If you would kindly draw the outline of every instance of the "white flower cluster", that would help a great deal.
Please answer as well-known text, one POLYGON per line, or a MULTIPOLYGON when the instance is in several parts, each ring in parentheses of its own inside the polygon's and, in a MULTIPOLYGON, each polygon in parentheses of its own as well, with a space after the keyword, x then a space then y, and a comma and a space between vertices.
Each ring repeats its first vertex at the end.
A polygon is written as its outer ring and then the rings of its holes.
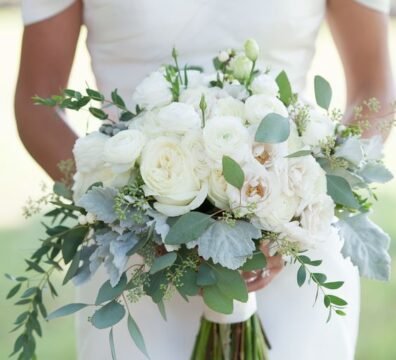
POLYGON ((260 229, 277 232, 308 247, 329 234, 334 213, 334 202, 327 196, 325 173, 312 155, 290 158, 285 156, 303 149, 311 149, 330 136, 334 136, 335 126, 324 111, 311 107, 305 119, 303 131, 299 133, 295 124, 290 120, 291 133, 287 141, 274 144, 255 142, 255 134, 261 122, 267 115, 274 113, 289 119, 289 110, 279 98, 277 83, 271 76, 263 72, 254 75, 248 89, 244 83, 256 58, 257 44, 247 43, 244 53, 230 55, 223 51, 218 57, 227 63, 234 79, 223 83, 223 87, 209 85, 209 81, 216 78, 216 74, 203 74, 197 71, 188 70, 189 84, 181 88, 178 101, 173 101, 171 91, 162 69, 149 75, 137 88, 132 99, 144 110, 128 124, 129 128, 111 137, 98 132, 91 133, 75 142, 74 154, 78 171, 75 177, 74 196, 78 199, 92 183, 101 182, 106 186, 118 187, 124 185, 138 173, 143 178, 145 195, 156 199, 152 206, 163 215, 172 217, 182 215, 200 207, 207 198, 217 208, 234 212, 238 217, 245 217, 260 229), (241 190, 227 183, 223 175, 222 160, 224 156, 230 157, 239 164, 246 176, 241 190), (205 108, 201 107, 203 98, 205 102, 205 108))

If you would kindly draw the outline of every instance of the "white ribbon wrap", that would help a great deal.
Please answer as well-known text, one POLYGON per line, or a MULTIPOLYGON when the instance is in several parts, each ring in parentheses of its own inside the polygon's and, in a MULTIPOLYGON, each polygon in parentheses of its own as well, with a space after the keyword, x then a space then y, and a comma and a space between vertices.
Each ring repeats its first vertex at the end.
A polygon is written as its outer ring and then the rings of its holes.
POLYGON ((224 324, 231 324, 236 323, 243 322, 249 319, 257 310, 257 303, 256 296, 255 292, 250 292, 248 298, 247 302, 244 303, 239 301, 234 300, 233 306, 234 304, 233 312, 230 314, 224 314, 216 312, 204 305, 204 311, 203 316, 208 320, 215 323, 224 324))

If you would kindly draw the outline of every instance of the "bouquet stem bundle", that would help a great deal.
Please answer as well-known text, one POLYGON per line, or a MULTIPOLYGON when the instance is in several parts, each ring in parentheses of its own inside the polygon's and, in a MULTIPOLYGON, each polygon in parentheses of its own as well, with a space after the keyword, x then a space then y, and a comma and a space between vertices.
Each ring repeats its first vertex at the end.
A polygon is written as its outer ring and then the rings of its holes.
POLYGON ((191 360, 269 360, 268 352, 270 346, 261 323, 260 319, 257 314, 253 314, 247 321, 230 324, 224 324, 212 322, 202 317, 199 331, 196 340, 191 358, 191 360))

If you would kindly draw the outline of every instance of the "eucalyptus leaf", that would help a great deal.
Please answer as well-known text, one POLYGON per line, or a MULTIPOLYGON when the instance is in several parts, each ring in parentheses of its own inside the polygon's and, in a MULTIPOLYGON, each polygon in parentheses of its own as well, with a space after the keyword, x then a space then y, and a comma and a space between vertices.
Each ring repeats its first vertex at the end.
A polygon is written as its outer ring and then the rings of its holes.
POLYGON ((330 85, 328 81, 322 77, 317 75, 314 79, 315 96, 317 104, 321 107, 326 110, 328 110, 331 102, 332 96, 332 90, 330 85))
POLYGON ((114 208, 114 199, 117 194, 117 190, 113 188, 108 187, 104 188, 100 187, 93 187, 88 191, 78 200, 77 204, 82 207, 87 211, 95 215, 97 219, 109 224, 114 222, 117 218, 114 208))
POLYGON ((140 330, 133 318, 129 314, 127 324, 129 333, 132 339, 141 352, 149 359, 150 358, 148 354, 144 339, 140 330))
POLYGON ((113 328, 111 328, 109 335, 109 342, 111 351, 112 359, 113 360, 117 360, 117 358, 115 348, 113 333, 113 328))
POLYGON ((212 268, 205 262, 203 262, 199 267, 196 281, 197 285, 201 287, 210 286, 216 284, 217 282, 216 276, 212 268))
POLYGON ((307 156, 311 154, 311 150, 300 150, 298 151, 293 153, 286 156, 284 157, 287 158, 295 158, 300 157, 307 156))
POLYGON ((58 309, 51 313, 47 316, 47 320, 53 320, 53 319, 61 317, 70 315, 81 310, 86 307, 90 305, 82 303, 81 303, 73 303, 64 306, 58 309))
POLYGON ((67 188, 65 184, 61 182, 55 182, 53 189, 54 193, 60 196, 70 200, 72 199, 72 191, 68 188, 67 188))
POLYGON ((354 195, 351 187, 347 181, 343 177, 332 175, 326 175, 327 181, 327 191, 328 195, 332 198, 335 203, 351 208, 355 209, 359 208, 359 204, 354 195))
POLYGON ((159 271, 163 270, 173 265, 175 262, 177 258, 177 253, 175 252, 171 252, 169 253, 159 257, 155 258, 152 265, 150 269, 150 274, 154 274, 159 271))
POLYGON ((305 283, 307 274, 306 269, 304 265, 301 265, 298 270, 297 275, 297 283, 300 288, 304 283, 305 283))
POLYGON ((101 304, 103 303, 114 299, 121 295, 125 289, 127 284, 127 277, 125 273, 123 273, 119 281, 115 287, 111 286, 110 280, 108 280, 103 284, 99 290, 95 303, 97 305, 101 304))
POLYGON ((124 317, 126 312, 124 306, 116 301, 111 301, 96 311, 92 317, 91 322, 96 328, 101 329, 111 327, 118 323, 124 317))
POLYGON ((244 221, 237 221, 233 226, 221 221, 215 221, 198 239, 198 253, 206 260, 212 259, 214 263, 218 263, 230 269, 237 269, 242 266, 245 262, 254 252, 256 248, 253 239, 258 239, 261 235, 261 231, 251 224, 244 221))
POLYGON ((198 294, 199 292, 199 287, 197 284, 197 272, 190 268, 188 268, 184 273, 181 278, 181 285, 177 286, 178 291, 185 296, 194 296, 198 294))
POLYGON ((245 176, 243 171, 239 164, 229 156, 223 156, 222 161, 222 168, 224 177, 227 182, 240 190, 244 184, 245 176))
POLYGON ((209 215, 194 211, 186 214, 180 217, 173 226, 171 226, 168 234, 165 239, 165 244, 174 245, 178 245, 192 241, 197 239, 209 226, 213 221, 209 215))
POLYGON ((254 253, 252 257, 247 259, 246 261, 241 268, 242 271, 256 271, 254 270, 264 269, 267 265, 267 260, 264 254, 260 251, 261 252, 254 253))
POLYGON ((202 293, 205 304, 211 309, 217 312, 225 314, 231 314, 233 310, 233 300, 225 295, 216 285, 203 288, 203 293, 202 293))
POLYGON ((369 219, 367 214, 360 214, 339 220, 337 226, 344 241, 344 245, 342 249, 342 253, 346 258, 350 257, 352 263, 358 267, 361 276, 379 280, 388 280, 390 276, 390 264, 391 260, 388 251, 391 237, 369 219))
POLYGON ((213 265, 212 268, 214 271, 216 276, 217 282, 215 286, 219 288, 221 292, 230 298, 243 302, 246 302, 248 299, 248 293, 245 281, 238 270, 232 270, 224 267, 220 265, 213 265))
POLYGON ((255 141, 262 143, 266 143, 270 144, 279 143, 283 142, 287 140, 290 134, 290 124, 288 119, 276 113, 270 113, 262 120, 256 132, 255 137, 255 141))

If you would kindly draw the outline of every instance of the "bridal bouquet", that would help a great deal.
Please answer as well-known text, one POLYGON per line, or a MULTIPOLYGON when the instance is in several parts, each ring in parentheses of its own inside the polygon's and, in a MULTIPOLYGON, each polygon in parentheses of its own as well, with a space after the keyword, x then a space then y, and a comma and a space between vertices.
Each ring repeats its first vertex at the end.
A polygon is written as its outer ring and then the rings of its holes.
MULTIPOLYGON (((138 348, 149 357, 143 336, 129 310, 143 295, 151 298, 166 319, 166 300, 177 292, 183 297, 202 296, 206 307, 191 359, 268 359, 269 345, 256 312, 255 293, 248 293, 242 273, 266 269, 267 258, 261 249, 266 246, 270 255, 282 255, 286 263, 299 263, 296 280, 300 287, 308 281, 317 285, 318 296, 331 314, 345 315, 347 301, 336 295, 343 282, 328 278, 318 270, 325 259, 311 259, 307 251, 326 242, 343 241, 342 253, 358 267, 362 276, 385 280, 389 274, 388 236, 367 217, 375 196, 373 184, 389 181, 392 176, 382 163, 382 143, 379 137, 365 139, 361 136, 365 126, 364 118, 352 125, 342 125, 340 112, 329 110, 332 92, 328 82, 319 76, 315 78, 316 105, 302 102, 293 91, 285 71, 275 76, 258 64, 259 48, 254 40, 247 40, 243 51, 223 50, 214 60, 215 72, 206 74, 197 66, 180 66, 176 50, 172 52, 173 64, 165 65, 145 78, 136 88, 129 108, 115 89, 108 100, 98 91, 86 89, 85 93, 67 89, 61 95, 48 98, 34 98, 37 104, 77 110, 86 109, 101 122, 100 128, 77 140, 73 150, 76 170, 72 184, 56 183, 51 194, 46 198, 53 208, 44 215, 50 220, 45 226, 47 236, 26 263, 34 278, 8 276, 17 283, 8 294, 9 298, 21 293, 16 305, 27 307, 15 321, 15 330, 22 331, 15 343, 14 354, 19 354, 19 359, 33 359, 35 355, 35 335, 41 336, 40 317, 47 320, 71 314, 88 307, 92 308, 91 326, 108 330, 111 349, 114 360, 117 352, 113 340, 113 326, 126 317, 129 331, 138 348), (66 305, 48 315, 42 294, 47 291, 56 297, 57 291, 51 281, 52 271, 66 269, 63 284, 70 282, 83 286, 101 266, 107 270, 108 279, 99 290, 94 304, 75 303, 66 305)), ((373 112, 377 111, 378 103, 373 99, 362 105, 373 112)))

